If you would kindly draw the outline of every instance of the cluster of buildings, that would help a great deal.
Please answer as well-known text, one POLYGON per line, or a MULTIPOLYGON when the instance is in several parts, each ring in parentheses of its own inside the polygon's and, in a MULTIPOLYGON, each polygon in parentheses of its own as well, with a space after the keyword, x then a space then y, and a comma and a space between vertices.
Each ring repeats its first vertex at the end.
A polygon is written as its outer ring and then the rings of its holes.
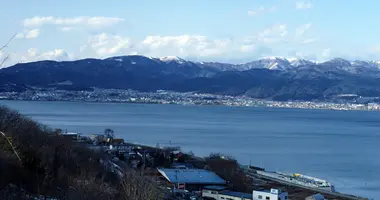
POLYGON ((378 98, 367 98, 355 97, 355 99, 344 99, 340 98, 326 102, 289 101, 279 102, 281 101, 274 101, 255 99, 243 96, 238 97, 234 97, 223 95, 203 94, 188 92, 190 93, 181 93, 177 92, 160 90, 155 92, 141 92, 130 90, 108 89, 95 89, 91 91, 71 91, 47 89, 41 90, 21 92, 8 92, 0 93, 0 99, 17 100, 53 101, 78 101, 101 102, 139 103, 162 104, 200 105, 215 105, 238 106, 255 107, 259 106, 268 107, 298 108, 317 109, 351 110, 380 110, 380 102, 378 98))
MULTIPOLYGON (((178 165, 171 168, 159 168, 158 171, 160 174, 176 192, 183 193, 191 191, 200 191, 199 196, 204 200, 288 200, 289 198, 288 192, 282 191, 279 189, 271 188, 267 190, 254 190, 250 193, 245 193, 234 191, 229 189, 227 182, 213 172, 208 170, 203 169, 185 168, 183 164, 180 168, 178 165)), ((318 193, 317 194, 304 198, 307 200, 325 200, 324 196, 318 193)))
MULTIPOLYGON (((122 139, 115 138, 100 134, 95 134, 86 136, 76 133, 64 132, 62 136, 73 141, 80 143, 96 150, 102 151, 108 155, 110 159, 101 160, 101 163, 110 171, 116 174, 121 178, 124 176, 124 171, 128 168, 133 168, 138 169, 142 167, 151 170, 146 170, 147 174, 156 179, 159 184, 167 191, 180 199, 199 200, 287 200, 289 197, 288 192, 275 188, 266 188, 269 190, 254 190, 250 193, 244 193, 231 190, 229 182, 210 170, 197 168, 183 158, 186 156, 180 152, 180 148, 176 147, 151 147, 138 145, 127 143, 122 139)), ((325 200, 322 195, 318 194, 307 198, 307 200, 325 200)), ((193 156, 192 159, 200 159, 193 156)))
POLYGON ((183 166, 178 168, 178 165, 172 168, 159 168, 158 171, 160 174, 174 190, 178 192, 201 191, 199 195, 205 200, 251 200, 255 199, 266 200, 288 200, 288 193, 282 191, 278 189, 274 189, 261 191, 254 191, 251 193, 243 193, 229 190, 226 181, 213 172, 208 170, 202 169, 188 168, 183 166))

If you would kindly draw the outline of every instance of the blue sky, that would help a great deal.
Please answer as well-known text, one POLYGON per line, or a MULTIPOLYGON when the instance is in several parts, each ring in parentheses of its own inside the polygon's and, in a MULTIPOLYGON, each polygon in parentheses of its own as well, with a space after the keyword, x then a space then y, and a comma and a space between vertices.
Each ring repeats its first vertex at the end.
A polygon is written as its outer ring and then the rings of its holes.
POLYGON ((57 60, 70 60, 90 57, 103 58, 119 55, 137 54, 156 57, 169 56, 177 56, 187 59, 202 61, 244 62, 268 56, 299 57, 322 61, 335 57, 341 57, 349 59, 363 59, 380 60, 380 29, 377 25, 380 2, 370 1, 363 3, 351 0, 311 0, 307 1, 287 0, 206 0, 166 0, 162 1, 144 0, 135 1, 125 0, 93 1, 85 0, 78 1, 70 0, 61 1, 43 0, 34 1, 24 0, 3 1, 0 16, 0 20, 3 27, 0 33, 0 43, 5 43, 14 33, 18 36, 0 53, 1 57, 12 54, 6 65, 23 62, 48 59, 57 60))

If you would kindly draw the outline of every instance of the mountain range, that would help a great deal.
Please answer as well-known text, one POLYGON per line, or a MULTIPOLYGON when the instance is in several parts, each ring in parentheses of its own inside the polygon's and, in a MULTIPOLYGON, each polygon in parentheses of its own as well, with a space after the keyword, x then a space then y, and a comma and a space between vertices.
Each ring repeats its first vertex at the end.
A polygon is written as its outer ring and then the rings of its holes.
POLYGON ((100 88, 131 89, 142 91, 170 90, 181 92, 196 92, 231 95, 244 95, 256 98, 278 100, 323 100, 346 94, 353 94, 366 97, 380 97, 380 61, 350 61, 340 58, 336 58, 323 62, 319 62, 303 59, 289 59, 277 57, 268 57, 242 64, 233 64, 213 62, 194 62, 174 56, 155 58, 136 55, 113 57, 102 59, 85 59, 73 61, 42 61, 17 64, 13 66, 0 69, 0 92, 33 90, 37 88, 53 88, 59 90, 90 90, 94 87, 100 88))

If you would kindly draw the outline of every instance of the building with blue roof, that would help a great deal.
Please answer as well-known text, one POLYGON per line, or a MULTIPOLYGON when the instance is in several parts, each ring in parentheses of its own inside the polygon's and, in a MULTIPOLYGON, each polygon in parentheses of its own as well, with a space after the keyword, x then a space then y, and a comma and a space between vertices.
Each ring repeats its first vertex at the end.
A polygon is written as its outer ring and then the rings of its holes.
POLYGON ((225 186, 215 185, 209 185, 211 186, 207 186, 203 187, 204 190, 208 190, 221 191, 226 190, 229 188, 225 186))
POLYGON ((175 169, 161 168, 157 168, 158 172, 170 183, 174 185, 181 184, 185 184, 187 190, 192 190, 192 189, 196 190, 205 186, 210 185, 225 185, 226 181, 213 172, 208 170, 200 169, 175 169))
POLYGON ((171 183, 181 183, 194 184, 215 185, 222 185, 226 184, 225 180, 219 177, 218 175, 211 171, 202 169, 173 169, 162 168, 158 169, 159 173, 164 177, 171 183))

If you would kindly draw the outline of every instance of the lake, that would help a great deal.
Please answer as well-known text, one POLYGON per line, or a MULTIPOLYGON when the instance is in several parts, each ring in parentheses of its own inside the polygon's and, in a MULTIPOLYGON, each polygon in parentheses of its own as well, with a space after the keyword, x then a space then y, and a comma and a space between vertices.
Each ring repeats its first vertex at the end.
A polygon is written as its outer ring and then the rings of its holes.
POLYGON ((53 127, 86 134, 97 133, 102 133, 105 128, 112 128, 118 136, 130 142, 136 142, 144 144, 165 146, 171 144, 181 146, 184 151, 193 151, 196 155, 205 156, 212 152, 220 152, 233 156, 243 164, 251 164, 272 170, 300 173, 325 179, 333 183, 338 191, 373 198, 380 198, 380 112, 360 111, 347 111, 265 108, 210 106, 153 105, 143 104, 89 103, 79 102, 52 102, 0 101, 0 104, 6 105, 42 123, 53 127))

